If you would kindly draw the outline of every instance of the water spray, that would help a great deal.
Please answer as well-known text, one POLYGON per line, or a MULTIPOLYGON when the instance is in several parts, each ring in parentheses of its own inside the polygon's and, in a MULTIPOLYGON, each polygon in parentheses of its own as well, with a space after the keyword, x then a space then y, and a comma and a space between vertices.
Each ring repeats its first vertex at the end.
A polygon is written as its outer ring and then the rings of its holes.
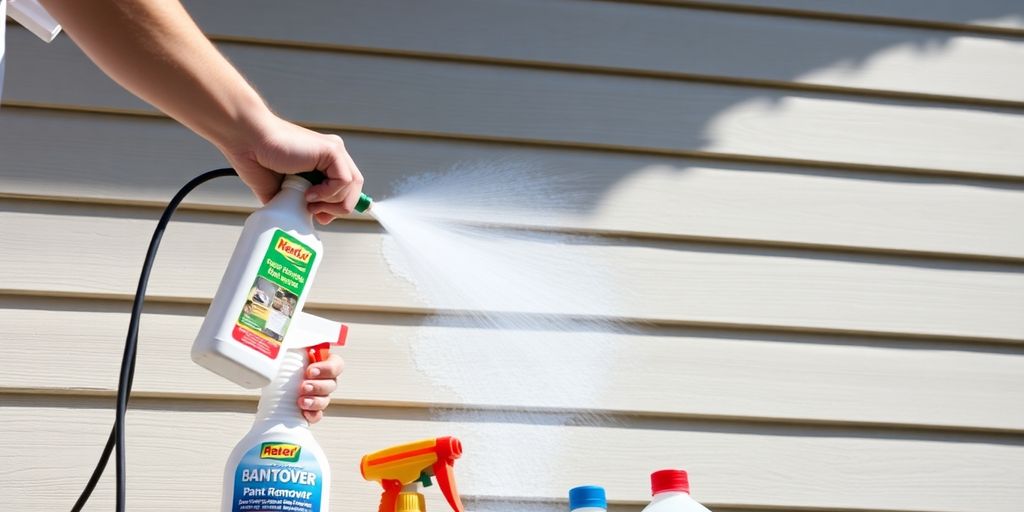
MULTIPOLYGON (((192 349, 193 361, 244 388, 263 388, 253 425, 233 450, 225 465, 221 504, 222 512, 277 510, 330 511, 331 468, 296 402, 307 364, 327 360, 332 346, 345 344, 348 328, 343 324, 305 313, 303 307, 324 254, 304 197, 306 189, 326 179, 319 170, 285 177, 278 194, 264 206, 249 215, 192 349)), ((365 479, 379 482, 384 488, 378 512, 426 512, 421 488, 437 484, 454 512, 465 512, 454 478, 454 461, 462 455, 462 444, 454 437, 439 437, 392 447, 364 456, 359 467, 365 479)), ((164 210, 150 242, 135 295, 120 370, 114 425, 95 470, 72 511, 81 511, 103 473, 111 453, 116 450, 117 480, 116 484, 117 512, 126 510, 125 417, 134 374, 139 326, 148 280, 164 230, 182 199, 199 185, 216 178, 237 175, 232 168, 202 173, 179 190, 164 210)), ((652 474, 653 501, 644 512, 708 512, 689 496, 686 473, 675 469, 652 474)), ((374 214, 388 230, 430 238, 433 245, 457 247, 462 253, 467 245, 439 230, 423 230, 417 215, 397 216, 387 207, 374 214)), ((568 292, 579 294, 571 281, 562 283, 558 275, 578 274, 579 267, 569 272, 539 272, 544 284, 557 283, 568 292)), ((489 326, 516 329, 539 325, 513 316, 509 322, 486 321, 489 326)), ((448 252, 426 261, 445 261, 445 268, 465 274, 464 259, 447 258, 448 252)), ((570 505, 604 505, 603 492, 600 501, 590 491, 590 499, 570 499, 570 505)), ((361 213, 371 211, 372 199, 363 193, 354 209, 361 213)), ((485 278, 495 273, 492 260, 485 272, 462 277, 490 284, 485 278)), ((488 305, 484 297, 459 288, 469 302, 488 305)), ((517 274, 510 266, 497 273, 500 279, 517 274)), ((506 255, 506 263, 535 260, 506 255)), ((466 376, 475 387, 487 377, 466 376)), ((470 259, 488 260, 469 250, 470 259)), ((539 324, 572 329, 571 324, 539 324)), ((438 283, 449 290, 451 283, 438 283)))

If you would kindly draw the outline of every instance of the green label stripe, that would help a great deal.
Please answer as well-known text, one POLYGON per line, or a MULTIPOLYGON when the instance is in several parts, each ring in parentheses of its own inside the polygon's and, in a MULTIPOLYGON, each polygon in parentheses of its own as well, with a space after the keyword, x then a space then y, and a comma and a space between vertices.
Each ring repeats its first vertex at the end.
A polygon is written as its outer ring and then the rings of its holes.
POLYGON ((273 358, 285 335, 296 310, 317 255, 312 248, 281 230, 276 230, 266 251, 237 322, 238 326, 246 329, 252 334, 238 333, 234 335, 237 340, 258 350, 273 358))
POLYGON ((257 275, 265 278, 298 296, 302 294, 312 264, 316 257, 316 253, 309 247, 281 230, 277 230, 268 249, 257 275))

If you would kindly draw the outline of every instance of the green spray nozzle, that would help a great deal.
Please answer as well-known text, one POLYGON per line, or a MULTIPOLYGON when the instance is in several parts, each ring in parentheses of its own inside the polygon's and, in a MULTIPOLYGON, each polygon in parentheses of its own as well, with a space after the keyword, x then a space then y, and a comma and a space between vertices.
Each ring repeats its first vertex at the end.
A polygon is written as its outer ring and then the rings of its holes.
MULTIPOLYGON (((312 184, 317 185, 326 180, 326 175, 321 171, 315 170, 298 173, 298 175, 312 184)), ((353 210, 359 213, 364 213, 371 207, 373 200, 370 196, 362 192, 353 210)))
POLYGON ((371 206, 373 201, 372 197, 362 192, 359 199, 354 208, 357 212, 361 213, 365 213, 371 206))

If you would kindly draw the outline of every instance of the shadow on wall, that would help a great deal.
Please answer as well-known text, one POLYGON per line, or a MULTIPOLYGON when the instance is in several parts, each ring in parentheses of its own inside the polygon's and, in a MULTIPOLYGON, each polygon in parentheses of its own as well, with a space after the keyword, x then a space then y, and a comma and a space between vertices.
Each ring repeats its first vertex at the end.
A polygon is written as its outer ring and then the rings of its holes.
MULTIPOLYGON (((581 93, 608 100, 598 124, 587 106, 597 102, 566 97, 562 124, 585 141, 609 136, 613 125, 623 146, 694 149, 701 151, 910 167, 920 161, 925 168, 975 169, 970 154, 958 161, 954 154, 943 160, 914 156, 944 152, 940 145, 893 150, 901 141, 883 116, 903 107, 937 110, 947 105, 916 99, 897 99, 826 92, 789 91, 765 87, 664 81, 653 79, 599 79, 600 85, 585 84, 581 93), (800 137, 787 141, 772 131, 800 137), (892 153, 899 155, 894 161, 886 158, 892 153), (764 152, 749 151, 756 146, 764 152), (877 139, 869 137, 877 129, 877 139)), ((807 168, 627 153, 508 148, 493 147, 486 157, 467 147, 435 155, 423 147, 424 169, 494 167, 526 171, 526 175, 558 174, 557 178, 542 180, 544 197, 568 197, 578 213, 593 214, 612 201, 653 208, 673 204, 688 180, 713 171, 748 171, 847 179, 913 183, 968 183, 972 185, 1020 190, 1018 185, 897 174, 856 172, 812 167, 807 168)), ((799 54, 779 55, 768 63, 753 63, 758 79, 871 88, 872 81, 865 77, 892 76, 893 89, 938 94, 943 90, 920 80, 918 73, 967 80, 974 64, 960 55, 965 37, 946 31, 792 19, 793 31, 765 43, 786 48, 805 46, 799 54), (879 37, 845 39, 859 44, 836 47, 814 47, 814 33, 824 30, 837 31, 870 30, 879 37), (951 69, 952 61, 966 69, 951 69)), ((683 33, 676 48, 656 50, 709 60, 749 62, 745 44, 730 48, 702 47, 702 41, 688 41, 683 33)), ((1021 17, 1021 5, 990 5, 968 2, 953 6, 964 21, 1021 17)), ((996 107, 952 105, 953 109, 1002 112, 996 107)), ((722 189, 707 192, 727 194, 728 180, 721 180, 722 189)), ((735 183, 749 178, 733 172, 735 183)), ((998 43, 1005 39, 998 36, 984 36, 998 43)), ((522 194, 510 195, 521 206, 522 194)), ((385 198, 391 190, 378 189, 385 198)))
MULTIPOLYGON (((514 94, 497 78, 472 85, 494 84, 493 92, 478 95, 466 90, 438 91, 438 108, 423 108, 424 93, 394 98, 375 91, 373 79, 353 86, 345 103, 362 102, 374 104, 368 109, 388 107, 413 127, 453 126, 452 120, 492 102, 509 111, 510 124, 529 127, 532 138, 591 141, 635 147, 679 149, 896 165, 909 162, 887 162, 886 155, 897 142, 883 134, 874 139, 842 139, 844 131, 861 134, 885 130, 886 118, 870 118, 872 109, 882 106, 914 104, 911 100, 894 100, 733 85, 519 69, 529 75, 529 91, 514 94), (869 117, 846 118, 843 108, 831 109, 852 102, 869 117), (496 98, 510 92, 512 99, 496 98)), ((679 30, 679 38, 657 46, 623 45, 619 39, 592 32, 573 37, 593 37, 589 55, 611 54, 642 67, 655 59, 681 71, 694 67, 709 76, 735 74, 736 62, 748 63, 758 79, 863 85, 865 76, 894 76, 904 88, 927 89, 932 85, 916 79, 916 70, 929 69, 936 75, 958 71, 941 69, 959 49, 962 37, 948 31, 719 13, 639 4, 635 9, 656 9, 695 25, 710 16, 733 18, 736 45, 709 47, 698 31, 679 30), (760 41, 765 20, 788 27, 760 41), (814 45, 816 35, 826 32, 842 46, 814 45), (852 35, 867 30, 871 38, 852 35), (778 49, 800 49, 783 54, 778 49)), ((792 168, 657 156, 652 154, 550 149, 493 143, 346 134, 352 152, 369 178, 366 190, 381 199, 392 195, 394 183, 413 173, 478 166, 556 175, 547 193, 572 198, 563 208, 573 207, 580 216, 597 213, 606 198, 636 198, 655 206, 669 200, 686 185, 686 173, 704 168, 793 174, 792 168)), ((87 188, 99 186, 130 187, 167 196, 197 170, 222 165, 218 154, 207 147, 156 165, 167 172, 141 173, 133 171, 143 162, 152 167, 152 158, 125 146, 125 157, 96 162, 97 166, 124 167, 122 172, 83 173, 66 167, 66 161, 49 163, 47 155, 29 167, 62 168, 61 174, 13 176, 45 186, 55 177, 87 188)), ((962 2, 939 7, 963 21, 1020 17, 1021 9, 1009 2, 962 2)), ((455 83, 464 74, 480 77, 478 65, 449 66, 453 76, 424 76, 424 82, 455 83)), ((543 22, 519 33, 523 40, 541 40, 559 29, 573 33, 588 28, 545 26, 543 22)), ((254 203, 245 191, 217 184, 216 191, 234 202, 254 203)), ((473 38, 483 27, 469 27, 463 33, 443 32, 447 38, 473 38)), ((639 17, 623 19, 620 30, 632 33, 646 29, 635 24, 639 17)), ((844 172, 802 169, 798 173, 852 177, 844 172)), ((272 105, 279 86, 263 85, 272 105)), ((330 99, 310 96, 302 101, 318 105, 330 99)), ((357 23, 361 12, 357 2, 351 15, 357 23)), ((82 127, 85 132, 102 131, 102 126, 82 127)), ((153 146, 158 142, 141 140, 138 147, 153 146)), ((935 148, 923 148, 914 154, 927 154, 935 148)), ((501 126, 484 128, 501 133, 501 126)), ((28 74, 24 64, 18 74, 28 74)), ((411 64, 432 66, 429 61, 411 64)), ((467 122, 460 131, 471 131, 467 122)))

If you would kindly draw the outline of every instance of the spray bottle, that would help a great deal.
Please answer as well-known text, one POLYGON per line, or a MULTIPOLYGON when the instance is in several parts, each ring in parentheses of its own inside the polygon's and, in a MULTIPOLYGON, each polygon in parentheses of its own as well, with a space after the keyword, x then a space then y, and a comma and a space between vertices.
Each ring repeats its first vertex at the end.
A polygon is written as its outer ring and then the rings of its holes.
MULTIPOLYGON (((325 178, 322 172, 313 171, 284 177, 280 192, 269 202, 248 217, 229 263, 192 348, 191 355, 194 362, 245 388, 266 387, 276 375, 281 364, 281 347, 294 318, 301 313, 323 255, 323 247, 307 209, 305 192, 311 185, 321 183, 325 178)), ((372 199, 363 193, 355 209, 361 213, 370 207, 372 199)))
POLYGON ((454 479, 454 461, 461 456, 462 448, 460 441, 452 436, 427 439, 392 447, 364 456, 361 461, 360 468, 364 479, 380 482, 384 489, 378 512, 426 512, 424 497, 419 491, 421 486, 432 486, 431 477, 435 477, 444 496, 454 512, 465 512, 454 479))
POLYGON ((302 313, 294 319, 283 352, 281 367, 274 381, 262 390, 255 421, 251 429, 232 451, 225 468, 221 512, 232 512, 275 510, 299 510, 311 512, 327 512, 329 508, 331 473, 326 457, 310 431, 297 402, 300 386, 308 363, 318 362, 328 359, 330 344, 344 345, 348 326, 302 313))

